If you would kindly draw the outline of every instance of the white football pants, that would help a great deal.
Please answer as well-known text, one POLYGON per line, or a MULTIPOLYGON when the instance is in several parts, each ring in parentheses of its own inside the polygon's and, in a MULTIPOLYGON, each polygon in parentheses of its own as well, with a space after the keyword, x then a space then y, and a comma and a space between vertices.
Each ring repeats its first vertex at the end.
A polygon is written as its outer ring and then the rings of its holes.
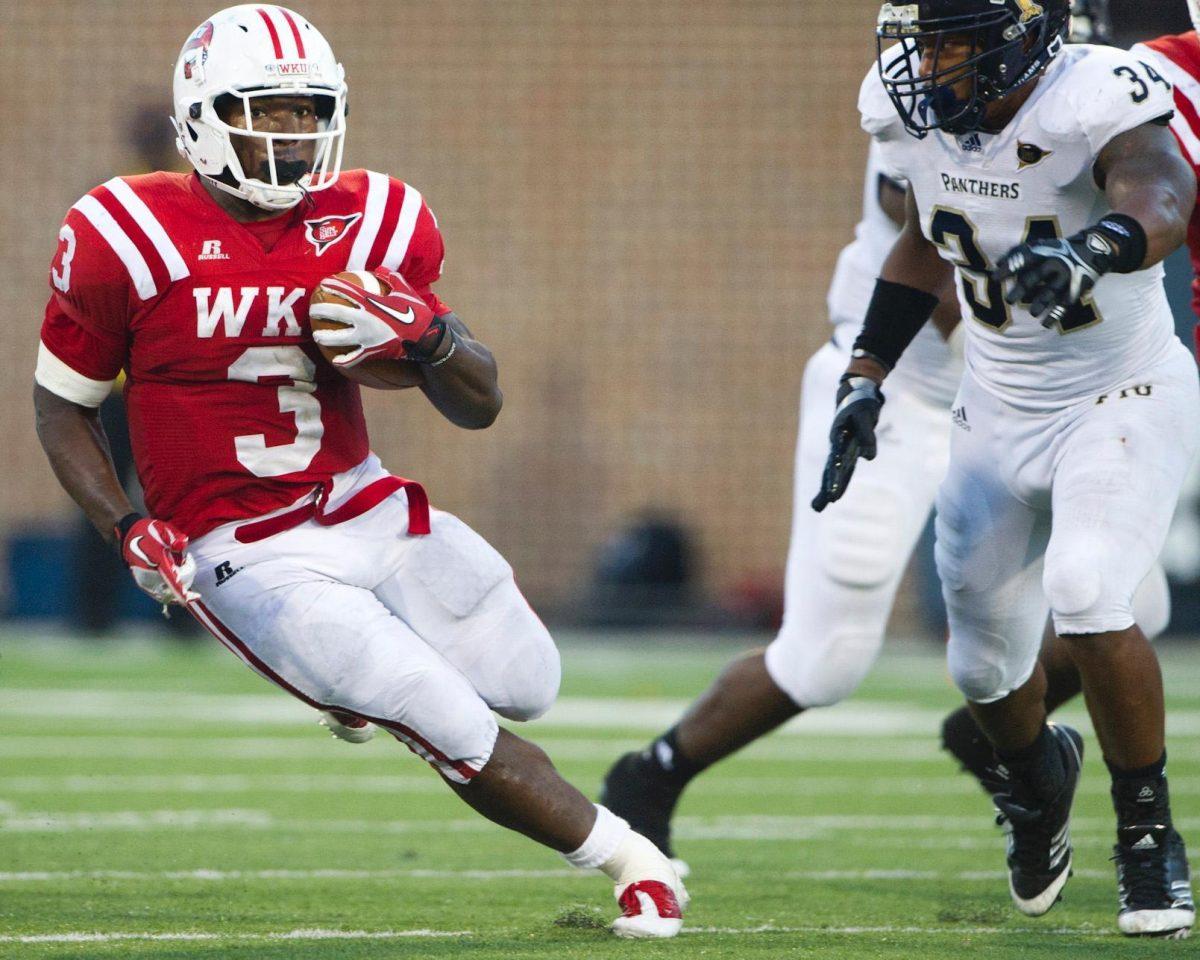
MULTIPOLYGON (((487 764, 499 730, 492 711, 512 720, 531 719, 545 712, 555 700, 560 680, 560 659, 551 637, 518 590, 507 562, 487 542, 454 515, 433 509, 429 536, 409 536, 407 496, 401 490, 356 519, 325 527, 312 520, 253 544, 237 542, 234 523, 209 533, 190 545, 199 570, 194 584, 202 598, 193 612, 222 642, 259 673, 316 708, 340 710, 378 723, 454 782, 465 783, 487 764)), ((339 500, 385 474, 375 456, 336 480, 339 500)))
POLYGON ((1091 634, 1126 629, 1135 622, 1134 594, 1153 567, 1162 548, 1182 484, 1197 447, 1200 398, 1195 361, 1181 345, 1168 361, 1106 394, 1052 413, 1032 413, 1009 405, 981 387, 967 371, 955 405, 963 414, 954 427, 949 471, 938 497, 936 558, 950 620, 949 669, 956 684, 969 700, 992 703, 1024 684, 1035 667, 1048 607, 1058 634, 1091 634))
MULTIPOLYGON (((766 652, 765 663, 772 680, 797 704, 806 708, 833 704, 851 695, 876 661, 900 580, 931 511, 949 460, 950 410, 914 395, 899 379, 884 384, 886 399, 877 433, 879 453, 874 461, 860 461, 845 496, 818 515, 809 504, 818 489, 829 446, 828 438, 838 380, 851 358, 831 342, 820 349, 806 365, 801 394, 799 433, 795 458, 793 518, 785 584, 785 613, 782 628, 766 652)), ((1167 628, 1169 599, 1164 571, 1156 563, 1136 594, 1137 620, 1150 637, 1167 628)))

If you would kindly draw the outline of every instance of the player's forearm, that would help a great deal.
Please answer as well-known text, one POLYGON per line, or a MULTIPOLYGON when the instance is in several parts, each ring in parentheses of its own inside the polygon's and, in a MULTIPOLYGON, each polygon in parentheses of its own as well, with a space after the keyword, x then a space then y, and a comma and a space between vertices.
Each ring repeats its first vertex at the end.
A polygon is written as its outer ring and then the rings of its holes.
POLYGON ((847 368, 847 375, 868 377, 881 383, 923 324, 927 321, 947 287, 946 272, 950 269, 924 237, 906 227, 897 240, 885 262, 861 332, 855 343, 855 354, 847 368))
POLYGON ((473 338, 465 325, 451 314, 447 323, 454 334, 451 355, 448 346, 439 351, 440 357, 435 354, 435 363, 423 366, 426 381, 422 388, 433 406, 455 425, 468 429, 484 429, 494 422, 502 406, 503 397, 498 385, 498 372, 495 360, 489 349, 473 338))
POLYGON ((1145 268, 1160 262, 1186 241, 1188 225, 1196 204, 1196 177, 1179 153, 1165 127, 1146 126, 1119 137, 1103 152, 1097 165, 1101 167, 1106 196, 1114 212, 1134 218, 1145 232, 1147 253, 1140 267, 1145 268))
POLYGON ((38 385, 33 389, 38 437, 59 482, 105 539, 112 540, 114 524, 134 510, 117 477, 98 412, 72 403, 38 385))
POLYGON ((1146 237, 1146 255, 1141 265, 1142 270, 1160 262, 1186 242, 1189 216, 1195 205, 1195 184, 1193 179, 1188 190, 1176 184, 1167 189, 1142 187, 1131 191, 1119 201, 1113 201, 1113 212, 1130 216, 1143 227, 1146 237))

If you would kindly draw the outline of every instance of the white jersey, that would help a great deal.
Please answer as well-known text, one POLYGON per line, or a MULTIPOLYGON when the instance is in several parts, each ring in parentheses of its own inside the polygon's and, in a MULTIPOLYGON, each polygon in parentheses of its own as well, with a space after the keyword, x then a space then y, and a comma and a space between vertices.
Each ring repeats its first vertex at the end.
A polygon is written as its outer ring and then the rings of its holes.
POLYGON ((1074 45, 1066 47, 1050 65, 1017 116, 997 135, 980 132, 957 136, 935 131, 920 140, 907 133, 874 67, 863 83, 859 104, 864 128, 880 143, 884 168, 908 180, 919 209, 923 233, 957 269, 960 300, 968 326, 965 351, 967 367, 981 386, 1012 404, 1033 409, 1051 409, 1098 394, 1163 361, 1179 344, 1163 287, 1161 265, 1129 274, 1106 274, 1083 304, 1071 309, 1062 323, 1047 329, 1021 305, 1006 305, 1000 284, 989 279, 988 272, 1011 247, 1031 239, 1070 235, 1098 221, 1111 208, 1092 174, 1097 155, 1117 135, 1173 112, 1171 84, 1131 54, 1108 46, 1074 45))
MULTIPOLYGON (((850 349, 862 325, 882 264, 900 232, 879 203, 880 178, 887 175, 882 164, 879 144, 873 139, 869 148, 863 195, 863 215, 855 230, 855 239, 841 251, 827 296, 829 316, 835 328, 834 340, 843 351, 850 349)), ((929 402, 947 407, 952 404, 962 373, 961 338, 955 337, 948 343, 930 322, 921 330, 899 362, 890 379, 929 402)))

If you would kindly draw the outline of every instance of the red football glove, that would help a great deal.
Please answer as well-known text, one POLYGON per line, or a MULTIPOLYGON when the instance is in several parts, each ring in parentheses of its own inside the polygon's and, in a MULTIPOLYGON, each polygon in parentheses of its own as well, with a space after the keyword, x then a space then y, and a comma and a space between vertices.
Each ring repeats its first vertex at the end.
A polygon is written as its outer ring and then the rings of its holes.
POLYGON ((139 588, 164 605, 174 602, 186 607, 189 602, 199 599, 199 593, 189 590, 196 574, 195 561, 185 553, 189 537, 164 521, 140 517, 127 527, 125 523, 118 524, 116 531, 121 543, 122 556, 139 588), (122 540, 121 535, 123 526, 125 530, 122 540))
POLYGON ((311 307, 309 316, 343 324, 339 329, 313 330, 313 339, 323 347, 350 347, 355 348, 331 361, 337 366, 352 367, 367 359, 384 359, 428 362, 441 344, 447 328, 399 273, 381 267, 372 271, 389 293, 378 295, 332 276, 321 282, 320 288, 328 294, 350 301, 353 305, 331 302, 316 304, 311 307))

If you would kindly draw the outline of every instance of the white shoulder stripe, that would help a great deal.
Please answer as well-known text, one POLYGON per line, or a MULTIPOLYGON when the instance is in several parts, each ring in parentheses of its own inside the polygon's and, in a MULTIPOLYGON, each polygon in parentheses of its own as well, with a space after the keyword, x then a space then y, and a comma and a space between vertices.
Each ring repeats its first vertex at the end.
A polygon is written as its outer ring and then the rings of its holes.
POLYGON ((96 198, 86 194, 74 206, 102 236, 123 263, 138 295, 143 300, 149 300, 157 291, 150 269, 136 246, 121 227, 96 198))
POLYGON ((398 270, 408 251, 422 204, 421 194, 414 188, 405 183, 405 190, 396 228, 392 236, 384 255, 382 265, 390 270, 398 270))
POLYGON ((97 381, 80 374, 59 358, 43 343, 39 343, 39 348, 35 376, 35 382, 56 395, 73 403, 90 408, 97 408, 109 394, 115 381, 97 381))
POLYGON ((367 171, 368 187, 363 219, 349 256, 346 270, 363 270, 379 232, 389 191, 389 181, 387 176, 371 171, 367 171))
POLYGON ((1200 139, 1183 116, 1177 112, 1170 122, 1170 127, 1178 139, 1182 149, 1193 166, 1200 166, 1200 139))
POLYGON ((181 255, 158 220, 143 201, 122 178, 116 177, 107 181, 104 185, 122 205, 148 237, 163 260, 173 282, 189 276, 189 271, 181 255))

